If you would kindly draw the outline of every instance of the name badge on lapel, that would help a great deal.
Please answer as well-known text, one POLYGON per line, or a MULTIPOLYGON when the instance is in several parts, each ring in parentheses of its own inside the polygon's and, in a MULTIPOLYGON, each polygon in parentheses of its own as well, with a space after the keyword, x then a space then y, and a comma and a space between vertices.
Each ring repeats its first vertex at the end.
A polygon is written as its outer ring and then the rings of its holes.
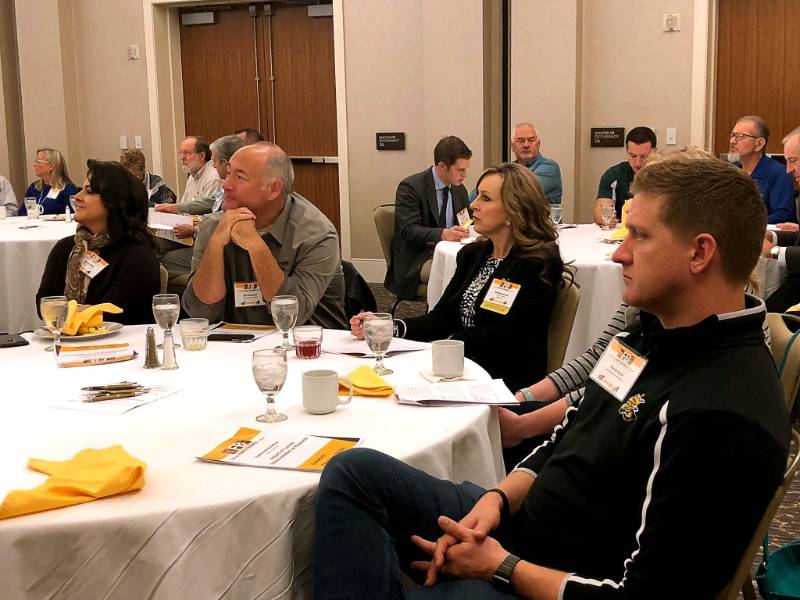
POLYGON ((234 282, 235 308, 254 306, 264 306, 266 305, 257 282, 234 282))
POLYGON ((590 374, 591 379, 621 402, 625 399, 648 362, 646 358, 625 344, 618 338, 614 336, 590 374))
POLYGON ((469 227, 472 223, 472 218, 471 220, 467 207, 457 213, 457 220, 460 226, 465 228, 469 227))
POLYGON ((80 265, 80 271, 87 275, 91 279, 93 279, 108 266, 108 262, 101 258, 98 254, 91 250, 87 250, 82 257, 80 265))
POLYGON ((504 280, 495 278, 492 283, 480 307, 487 310, 503 315, 508 314, 521 288, 521 285, 504 280))

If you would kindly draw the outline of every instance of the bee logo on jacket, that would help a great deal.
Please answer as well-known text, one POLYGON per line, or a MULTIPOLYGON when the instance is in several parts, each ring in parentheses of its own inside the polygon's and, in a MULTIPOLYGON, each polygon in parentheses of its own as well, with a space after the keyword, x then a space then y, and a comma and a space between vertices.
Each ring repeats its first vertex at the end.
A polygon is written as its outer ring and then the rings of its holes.
POLYGON ((644 404, 645 402, 644 394, 637 394, 632 396, 624 403, 620 407, 618 412, 622 417, 625 422, 630 422, 635 421, 638 415, 639 405, 644 404))

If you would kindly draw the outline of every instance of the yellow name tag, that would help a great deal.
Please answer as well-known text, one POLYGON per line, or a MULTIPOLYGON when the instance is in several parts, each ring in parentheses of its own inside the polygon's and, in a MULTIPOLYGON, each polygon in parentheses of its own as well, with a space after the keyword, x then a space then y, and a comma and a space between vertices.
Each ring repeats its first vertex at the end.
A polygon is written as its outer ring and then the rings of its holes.
POLYGON ((646 358, 625 344, 618 338, 614 336, 590 374, 591 379, 620 401, 623 402, 648 362, 646 358))
POLYGON ((480 307, 493 312, 504 315, 508 314, 521 288, 520 284, 513 283, 505 280, 496 278, 493 281, 480 307))
POLYGON ((234 282, 235 308, 253 306, 262 306, 266 305, 257 282, 234 282))
POLYGON ((471 220, 467 207, 457 213, 457 219, 460 226, 465 228, 469 227, 472 223, 472 218, 471 220))

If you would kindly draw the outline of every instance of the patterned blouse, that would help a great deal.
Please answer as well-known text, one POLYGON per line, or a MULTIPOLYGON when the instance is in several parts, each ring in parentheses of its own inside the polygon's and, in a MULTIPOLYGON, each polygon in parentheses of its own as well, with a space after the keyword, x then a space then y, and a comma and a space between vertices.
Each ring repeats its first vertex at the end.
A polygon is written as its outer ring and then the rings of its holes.
POLYGON ((476 299, 481 290, 500 264, 503 259, 489 256, 486 260, 466 290, 461 300, 460 307, 461 318, 463 327, 474 327, 474 322, 475 307, 474 304, 476 299))

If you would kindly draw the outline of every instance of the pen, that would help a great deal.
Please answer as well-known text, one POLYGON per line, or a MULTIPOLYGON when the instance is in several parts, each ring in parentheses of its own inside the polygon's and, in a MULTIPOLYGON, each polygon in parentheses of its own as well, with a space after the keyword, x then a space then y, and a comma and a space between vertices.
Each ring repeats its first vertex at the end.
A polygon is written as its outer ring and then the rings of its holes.
POLYGON ((129 391, 113 393, 110 392, 97 394, 84 398, 83 402, 96 402, 109 400, 129 398, 145 394, 150 390, 145 388, 135 391, 129 391))

